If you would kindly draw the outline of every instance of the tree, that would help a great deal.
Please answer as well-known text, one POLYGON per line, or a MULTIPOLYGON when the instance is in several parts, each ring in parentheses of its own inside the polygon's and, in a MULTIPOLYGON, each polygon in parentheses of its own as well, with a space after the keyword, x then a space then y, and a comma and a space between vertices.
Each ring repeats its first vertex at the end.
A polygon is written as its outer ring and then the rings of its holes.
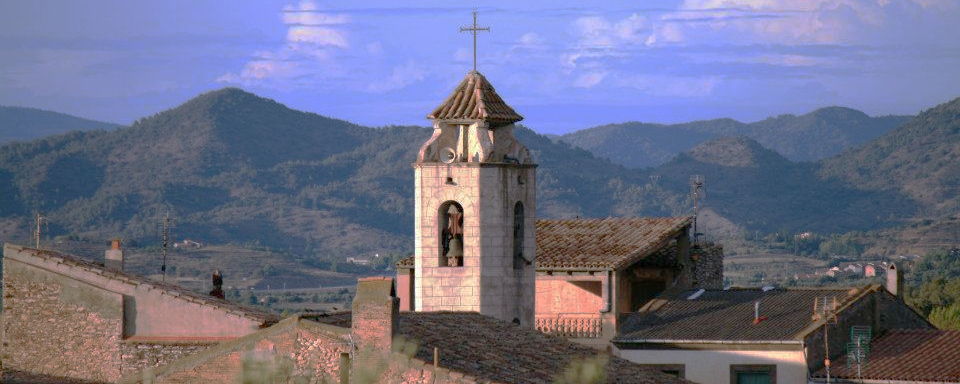
POLYGON ((939 329, 952 330, 960 330, 960 302, 956 302, 950 306, 933 308, 928 317, 928 320, 939 329))

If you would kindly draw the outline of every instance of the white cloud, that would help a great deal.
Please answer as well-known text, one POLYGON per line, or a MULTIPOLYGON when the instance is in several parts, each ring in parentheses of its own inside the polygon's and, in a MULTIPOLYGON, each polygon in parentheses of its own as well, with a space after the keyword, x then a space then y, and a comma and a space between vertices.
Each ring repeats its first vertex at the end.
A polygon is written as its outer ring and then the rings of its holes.
POLYGON ((291 43, 306 43, 324 46, 333 46, 343 48, 347 48, 348 44, 343 34, 336 30, 329 28, 309 26, 293 26, 288 29, 286 40, 291 43))
POLYGON ((422 67, 409 61, 403 65, 394 67, 391 74, 387 79, 373 83, 368 86, 368 90, 372 92, 382 93, 401 89, 415 83, 422 81, 427 75, 427 71, 422 67))
POLYGON ((541 45, 544 43, 544 39, 536 33, 532 32, 527 32, 521 36, 518 40, 517 45, 523 47, 536 47, 541 45))
POLYGON ((606 72, 589 72, 579 76, 574 82, 573 85, 580 88, 591 88, 603 81, 607 74, 606 72))
MULTIPOLYGON (((336 56, 350 48, 346 32, 336 27, 350 23, 350 18, 345 15, 323 12, 314 1, 304 0, 295 5, 283 6, 282 21, 287 27, 284 44, 273 50, 256 52, 252 59, 245 64, 239 73, 228 73, 216 78, 218 82, 248 85, 266 85, 286 88, 296 84, 287 80, 304 77, 319 81, 333 78, 345 72, 336 61, 336 56)), ((382 47, 377 42, 366 45, 367 51, 372 54, 382 53, 382 47)))
POLYGON ((317 26, 326 26, 347 24, 351 19, 346 15, 337 14, 319 13, 315 11, 296 11, 292 10, 283 13, 283 17, 282 17, 284 24, 293 24, 317 26))

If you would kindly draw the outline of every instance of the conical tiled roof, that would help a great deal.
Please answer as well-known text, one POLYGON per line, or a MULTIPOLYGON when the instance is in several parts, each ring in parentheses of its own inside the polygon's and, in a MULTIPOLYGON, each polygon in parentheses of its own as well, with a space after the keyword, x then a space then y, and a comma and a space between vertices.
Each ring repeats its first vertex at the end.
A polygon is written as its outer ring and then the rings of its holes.
POLYGON ((524 118, 513 110, 496 92, 493 87, 481 73, 472 70, 464 79, 447 99, 428 116, 429 119, 483 120, 494 126, 502 126, 520 121, 524 118))

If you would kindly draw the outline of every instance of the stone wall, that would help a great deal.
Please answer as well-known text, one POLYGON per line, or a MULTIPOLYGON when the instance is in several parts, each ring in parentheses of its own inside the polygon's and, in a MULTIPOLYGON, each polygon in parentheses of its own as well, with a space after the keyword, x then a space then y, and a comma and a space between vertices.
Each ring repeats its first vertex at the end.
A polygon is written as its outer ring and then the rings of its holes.
POLYGON ((214 343, 166 343, 132 342, 122 342, 120 347, 122 364, 121 369, 122 374, 137 372, 145 368, 161 366, 186 356, 193 354, 211 347, 214 343))
POLYGON ((2 356, 4 368, 44 375, 110 382, 120 378, 121 355, 119 344, 122 333, 122 296, 90 285, 19 262, 10 258, 4 258, 4 295, 2 356))
POLYGON ((723 273, 724 269, 723 260, 724 257, 722 245, 711 243, 704 243, 692 246, 690 250, 693 261, 693 285, 696 288, 709 289, 723 289, 723 273))

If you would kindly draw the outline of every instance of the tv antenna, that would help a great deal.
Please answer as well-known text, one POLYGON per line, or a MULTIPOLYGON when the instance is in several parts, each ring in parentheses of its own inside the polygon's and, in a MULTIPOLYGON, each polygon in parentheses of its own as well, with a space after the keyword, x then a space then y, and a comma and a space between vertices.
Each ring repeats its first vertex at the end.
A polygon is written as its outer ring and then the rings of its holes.
POLYGON ((44 216, 38 211, 35 215, 34 231, 33 232, 34 241, 35 249, 40 249, 40 245, 43 232, 44 229, 48 229, 48 218, 44 216))
POLYGON ((705 198, 705 178, 701 175, 694 175, 690 177, 691 192, 691 196, 693 200, 693 224, 694 242, 699 244, 699 237, 704 235, 698 231, 698 219, 701 199, 705 198))
POLYGON ((166 269, 167 256, 171 238, 170 230, 175 227, 174 221, 167 212, 162 219, 160 225, 161 248, 162 260, 161 270, 162 278, 161 276, 162 281, 165 281, 166 269))
POLYGON ((872 329, 868 326, 852 326, 850 330, 850 338, 851 342, 847 343, 847 366, 856 365, 857 369, 857 374, 858 380, 862 382, 862 368, 867 362, 867 357, 870 351, 870 343, 872 339, 872 329))
POLYGON ((830 372, 831 364, 829 349, 829 331, 828 327, 831 323, 836 324, 837 322, 836 312, 838 307, 838 303, 835 297, 828 297, 815 297, 813 312, 814 310, 813 318, 815 321, 824 320, 823 326, 824 342, 824 364, 826 375, 826 383, 830 384, 831 380, 830 372))

